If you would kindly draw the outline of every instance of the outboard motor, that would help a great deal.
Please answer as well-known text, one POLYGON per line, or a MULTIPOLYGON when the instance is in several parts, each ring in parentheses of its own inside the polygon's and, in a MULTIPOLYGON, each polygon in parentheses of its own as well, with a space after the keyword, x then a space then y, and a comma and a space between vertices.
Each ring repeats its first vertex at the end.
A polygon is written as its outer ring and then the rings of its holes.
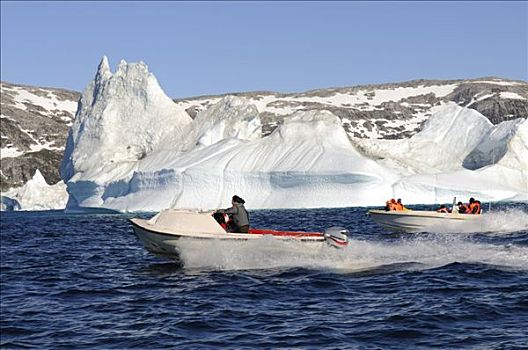
POLYGON ((329 228, 325 230, 324 235, 325 240, 328 245, 338 248, 345 248, 348 244, 349 236, 349 232, 346 228, 342 227, 335 226, 329 228))

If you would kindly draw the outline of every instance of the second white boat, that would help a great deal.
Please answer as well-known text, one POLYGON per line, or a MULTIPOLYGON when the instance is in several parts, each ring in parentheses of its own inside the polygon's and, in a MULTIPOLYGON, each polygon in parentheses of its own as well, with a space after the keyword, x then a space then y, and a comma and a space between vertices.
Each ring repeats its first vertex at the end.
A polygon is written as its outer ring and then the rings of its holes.
POLYGON ((460 223, 465 222, 472 222, 476 223, 482 219, 482 215, 464 214, 459 214, 458 212, 448 213, 441 213, 434 211, 414 211, 416 210, 401 211, 369 210, 368 213, 376 223, 387 228, 400 231, 409 232, 422 232, 434 229, 438 229, 446 226, 447 225, 455 226, 460 223))

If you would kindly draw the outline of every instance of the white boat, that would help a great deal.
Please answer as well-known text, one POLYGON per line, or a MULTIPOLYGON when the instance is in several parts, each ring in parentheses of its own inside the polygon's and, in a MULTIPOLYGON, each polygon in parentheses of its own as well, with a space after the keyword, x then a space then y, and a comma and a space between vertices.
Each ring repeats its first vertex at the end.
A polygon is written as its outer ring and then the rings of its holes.
POLYGON ((146 249, 154 253, 168 255, 178 255, 180 247, 178 243, 181 239, 206 240, 244 241, 261 239, 265 236, 269 237, 270 235, 279 240, 293 240, 306 243, 319 244, 329 244, 336 247, 345 247, 348 243, 348 231, 341 227, 334 227, 327 229, 325 233, 317 232, 304 232, 280 231, 265 229, 257 229, 251 228, 248 233, 229 233, 213 218, 212 212, 206 212, 186 210, 165 209, 148 220, 136 218, 130 219, 135 233, 146 249))
POLYGON ((455 210, 451 213, 442 213, 434 211, 417 211, 413 210, 401 211, 369 210, 368 213, 373 220, 380 225, 395 230, 409 232, 421 232, 429 230, 433 228, 441 228, 449 225, 454 226, 463 222, 475 222, 480 220, 482 216, 480 215, 466 214, 460 214, 455 210))

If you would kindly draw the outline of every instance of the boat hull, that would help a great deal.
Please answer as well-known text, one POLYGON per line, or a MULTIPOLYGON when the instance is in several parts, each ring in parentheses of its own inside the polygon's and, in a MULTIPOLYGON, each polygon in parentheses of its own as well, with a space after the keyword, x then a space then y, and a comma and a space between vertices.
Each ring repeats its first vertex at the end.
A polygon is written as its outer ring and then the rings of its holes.
POLYGON ((375 222, 384 227, 394 230, 408 232, 421 232, 436 228, 444 227, 446 225, 454 225, 465 222, 477 222, 482 217, 479 215, 473 215, 453 213, 440 213, 433 211, 396 211, 374 210, 369 210, 368 214, 375 222))
POLYGON ((245 241, 261 239, 266 236, 272 236, 276 239, 281 240, 291 240, 308 243, 325 243, 325 238, 323 233, 311 232, 293 232, 258 229, 250 230, 250 233, 207 232, 178 232, 168 227, 158 226, 150 222, 150 220, 136 219, 130 219, 135 234, 147 250, 153 253, 165 255, 180 255, 179 244, 182 239, 200 241, 206 240, 237 241, 245 241))
POLYGON ((180 238, 178 235, 166 234, 149 230, 136 223, 132 219, 131 221, 133 228, 135 234, 143 245, 147 250, 153 253, 167 255, 179 255, 178 247, 177 243, 180 238))

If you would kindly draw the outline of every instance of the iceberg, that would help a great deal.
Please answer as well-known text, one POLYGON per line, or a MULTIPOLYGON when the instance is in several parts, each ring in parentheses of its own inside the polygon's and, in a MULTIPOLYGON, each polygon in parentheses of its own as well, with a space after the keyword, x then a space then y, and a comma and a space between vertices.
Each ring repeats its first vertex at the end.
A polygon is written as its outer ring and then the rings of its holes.
POLYGON ((525 119, 504 122, 495 126, 477 111, 449 103, 439 105, 420 131, 410 138, 397 140, 351 139, 343 128, 341 119, 328 110, 297 111, 285 116, 271 134, 264 134, 259 108, 250 101, 236 96, 226 96, 192 118, 166 95, 144 63, 120 63, 115 73, 111 72, 107 61, 104 57, 95 76, 82 95, 75 121, 70 131, 61 171, 69 193, 68 208, 104 208, 122 211, 158 211, 167 207, 209 209, 227 206, 230 196, 237 194, 244 198, 251 209, 337 207, 381 205, 389 197, 402 197, 406 203, 429 203, 450 202, 455 195, 461 198, 475 196, 485 200, 525 200, 528 196, 528 133, 525 119))
POLYGON ((130 64, 122 60, 119 64, 115 73, 111 73, 107 58, 103 57, 94 80, 90 83, 81 96, 74 123, 69 131, 64 157, 61 166, 61 177, 66 181, 70 180, 75 174, 98 171, 101 167, 124 162, 134 162, 143 158, 152 151, 179 143, 183 136, 183 128, 192 121, 188 114, 165 95, 154 76, 148 71, 148 67, 142 62, 130 64))
POLYGON ((66 190, 66 185, 62 180, 53 185, 48 185, 41 172, 37 169, 33 177, 22 186, 18 188, 12 189, 2 194, 1 206, 1 210, 59 210, 65 208, 68 198, 68 194, 66 190))
POLYGON ((77 207, 77 201, 85 201, 86 206, 99 208, 104 201, 96 199, 98 195, 104 195, 104 184, 129 177, 137 165, 137 161, 151 153, 180 143, 183 138, 183 128, 192 121, 188 114, 174 103, 163 91, 154 76, 148 71, 148 67, 142 62, 130 64, 124 61, 120 62, 115 73, 111 73, 107 58, 103 57, 94 79, 87 87, 81 96, 74 122, 69 132, 63 160, 61 166, 61 178, 68 183, 69 207, 77 207))
POLYGON ((192 123, 188 125, 185 131, 185 139, 182 145, 182 150, 190 150, 197 146, 208 146, 225 139, 232 138, 243 140, 256 140, 261 138, 261 131, 262 125, 257 108, 243 99, 232 96, 227 96, 214 105, 202 112, 198 113, 196 117, 192 123))
POLYGON ((462 168, 462 162, 475 148, 481 141, 484 135, 488 134, 492 126, 491 122, 477 111, 461 107, 454 103, 450 102, 434 108, 435 112, 426 122, 422 130, 408 139, 394 140, 377 140, 361 139, 355 140, 369 156, 381 159, 387 159, 403 168, 407 168, 419 173, 423 172, 434 173, 462 168))
POLYGON ((449 103, 436 107, 436 111, 429 119, 421 132, 408 139, 398 140, 355 140, 368 156, 377 158, 379 163, 390 167, 400 174, 401 178, 393 184, 394 197, 406 198, 408 204, 450 203, 455 195, 462 201, 470 197, 477 197, 484 201, 514 200, 521 201, 528 200, 528 122, 524 119, 506 121, 494 126, 486 118, 476 111, 459 106, 454 103, 449 103))

